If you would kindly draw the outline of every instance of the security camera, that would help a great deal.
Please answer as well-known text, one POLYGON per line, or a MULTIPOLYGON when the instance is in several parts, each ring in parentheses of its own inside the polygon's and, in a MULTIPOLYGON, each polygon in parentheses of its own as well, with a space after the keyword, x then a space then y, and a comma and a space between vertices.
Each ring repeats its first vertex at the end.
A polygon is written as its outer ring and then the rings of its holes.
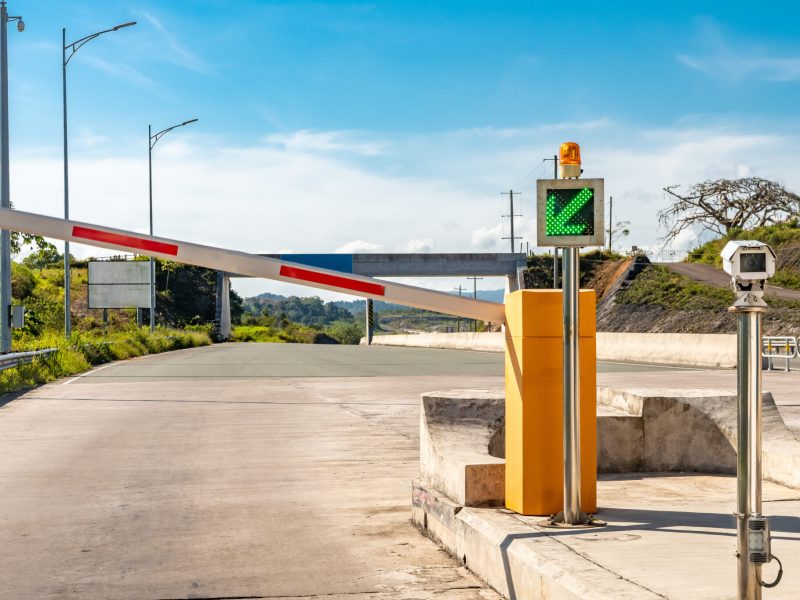
POLYGON ((758 241, 729 241, 722 251, 723 269, 736 281, 744 283, 755 281, 761 281, 769 278, 775 274, 775 253, 768 245, 758 241))
POLYGON ((750 240, 746 241, 729 241, 722 250, 723 268, 731 277, 733 290, 737 295, 737 300, 734 306, 766 306, 763 301, 763 295, 765 280, 773 276, 776 269, 776 255, 769 245, 757 241, 750 240))

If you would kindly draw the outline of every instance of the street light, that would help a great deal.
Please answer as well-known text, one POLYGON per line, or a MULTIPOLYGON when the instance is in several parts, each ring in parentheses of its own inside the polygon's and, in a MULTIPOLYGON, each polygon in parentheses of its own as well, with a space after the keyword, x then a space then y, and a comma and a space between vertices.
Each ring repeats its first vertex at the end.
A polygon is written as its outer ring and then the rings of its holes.
MULTIPOLYGON (((24 31, 24 24, 21 17, 8 16, 6 2, 2 0, 0 4, 0 120, 0 153, 2 157, 0 164, 0 207, 10 208, 9 146, 8 85, 8 69, 7 24, 16 20, 18 31, 24 31)), ((7 353, 11 351, 11 305, 12 301, 11 282, 11 257, 10 230, 1 230, 0 235, 0 352, 7 353)))
MULTIPOLYGON (((152 126, 148 124, 149 146, 148 156, 149 166, 149 235, 153 237, 153 205, 152 182, 152 151, 156 143, 167 133, 175 129, 198 121, 198 119, 194 118, 152 134, 152 126)), ((155 265, 154 258, 150 257, 150 331, 154 333, 155 325, 156 292, 155 289, 155 265)))
MULTIPOLYGON (((81 38, 70 44, 66 44, 66 29, 62 27, 62 63, 63 119, 64 181, 64 207, 65 219, 69 219, 69 188, 68 165, 68 140, 67 117, 67 95, 66 68, 69 61, 82 46, 101 35, 135 25, 137 21, 133 21, 117 25, 111 28, 81 38)), ((65 336, 68 340, 71 335, 70 290, 70 275, 69 242, 65 241, 64 257, 65 317, 65 336)))

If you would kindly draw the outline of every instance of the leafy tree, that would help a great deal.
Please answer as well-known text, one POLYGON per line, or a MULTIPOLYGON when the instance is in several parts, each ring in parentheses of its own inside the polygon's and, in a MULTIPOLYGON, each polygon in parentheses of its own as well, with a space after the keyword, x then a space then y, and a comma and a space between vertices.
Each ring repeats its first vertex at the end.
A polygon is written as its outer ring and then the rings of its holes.
POLYGON ((61 264, 63 260, 63 255, 59 253, 55 246, 47 242, 42 238, 42 244, 37 244, 37 250, 27 256, 22 260, 22 264, 31 269, 41 270, 47 267, 61 264))
POLYGON ((800 212, 800 196, 787 190, 778 183, 756 177, 731 180, 722 179, 695 184, 682 194, 677 191, 680 186, 670 186, 663 189, 674 199, 672 204, 658 213, 659 223, 668 230, 664 240, 671 241, 683 230, 696 226, 721 236, 729 235, 735 231, 779 223, 800 212))

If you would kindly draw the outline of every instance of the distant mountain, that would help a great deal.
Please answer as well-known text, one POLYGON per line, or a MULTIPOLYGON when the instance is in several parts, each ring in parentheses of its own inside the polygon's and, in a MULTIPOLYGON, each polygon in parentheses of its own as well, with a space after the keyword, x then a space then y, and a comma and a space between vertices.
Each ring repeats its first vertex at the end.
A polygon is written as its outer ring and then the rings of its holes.
MULTIPOLYGON (((290 299, 285 296, 266 292, 253 297, 245 298, 245 307, 249 306, 263 304, 267 302, 272 303, 281 303, 290 299)), ((365 306, 363 299, 356 300, 342 300, 322 303, 325 304, 331 304, 336 307, 343 308, 354 314, 363 314, 365 306)), ((478 299, 494 302, 502 303, 504 301, 505 291, 501 289, 496 290, 478 290, 477 295, 478 299)), ((402 310, 408 307, 399 304, 375 301, 373 306, 376 313, 391 311, 402 310)), ((462 295, 471 297, 471 294, 464 293, 462 295)))
POLYGON ((252 297, 245 298, 245 300, 271 300, 276 301, 285 300, 288 298, 282 295, 265 292, 252 297))
MULTIPOLYGON (((496 290, 478 290, 477 295, 479 299, 488 301, 501 303, 504 301, 505 291, 501 289, 496 290)), ((335 301, 332 303, 346 309, 355 314, 363 313, 364 309, 364 300, 353 300, 349 301, 335 301)), ((377 301, 373 305, 375 313, 398 310, 402 310, 408 307, 393 303, 389 303, 377 301)), ((471 296, 471 294, 463 293, 464 296, 471 296)))

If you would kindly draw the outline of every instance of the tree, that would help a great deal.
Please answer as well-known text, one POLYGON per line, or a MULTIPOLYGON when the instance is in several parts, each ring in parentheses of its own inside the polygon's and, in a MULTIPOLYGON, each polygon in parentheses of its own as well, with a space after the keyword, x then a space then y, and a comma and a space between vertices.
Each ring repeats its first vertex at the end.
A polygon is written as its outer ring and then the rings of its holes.
POLYGON ((612 249, 613 240, 619 241, 619 238, 627 237, 630 233, 631 221, 618 221, 612 225, 611 223, 606 229, 606 233, 608 241, 608 250, 612 249))
POLYGON ((46 267, 61 264, 63 260, 63 255, 59 253, 55 246, 43 239, 41 244, 36 240, 38 249, 27 256, 23 259, 22 263, 32 269, 36 269, 40 270, 46 267))
POLYGON ((722 179, 695 184, 682 194, 677 191, 680 186, 670 186, 663 189, 674 199, 672 204, 658 213, 659 223, 668 230, 664 240, 670 242, 683 230, 696 226, 724 237, 735 231, 779 223, 800 212, 800 196, 787 190, 778 183, 756 177, 731 180, 722 179))

